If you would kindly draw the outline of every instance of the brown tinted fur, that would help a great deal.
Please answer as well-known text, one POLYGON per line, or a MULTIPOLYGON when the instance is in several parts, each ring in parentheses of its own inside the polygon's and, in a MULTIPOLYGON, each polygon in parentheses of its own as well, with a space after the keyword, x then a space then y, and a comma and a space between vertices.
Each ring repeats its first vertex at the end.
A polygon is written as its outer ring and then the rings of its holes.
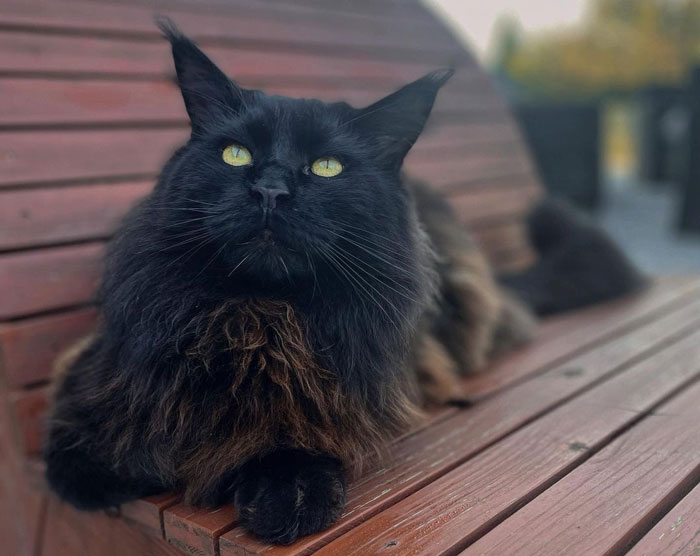
POLYGON ((438 257, 437 267, 440 279, 438 298, 435 306, 426 311, 415 356, 415 363, 424 399, 429 402, 442 403, 462 397, 457 376, 482 370, 490 357, 526 343, 531 339, 535 329, 535 319, 525 307, 502 291, 495 282, 488 263, 444 199, 424 185, 413 181, 411 185, 420 222, 428 233, 438 257))
MULTIPOLYGON (((418 215, 438 255, 440 289, 434 304, 426 311, 414 340, 413 372, 408 374, 406 383, 390 382, 384 385, 381 407, 370 408, 344 391, 332 373, 320 366, 310 348, 303 325, 288 302, 270 300, 238 299, 226 301, 197 324, 197 342, 186 348, 186 357, 169 378, 165 389, 154 390, 157 400, 137 399, 151 394, 132 390, 127 378, 116 372, 112 381, 80 391, 80 403, 89 409, 91 404, 112 406, 113 421, 100 424, 101 442, 113 455, 117 467, 122 456, 148 444, 158 476, 186 486, 186 500, 202 504, 215 488, 214 483, 248 459, 285 446, 333 456, 356 468, 368 454, 380 452, 390 438, 417 421, 421 413, 413 399, 420 398, 425 405, 441 404, 460 398, 459 375, 480 370, 491 355, 528 340, 535 322, 524 308, 501 292, 493 280, 486 261, 441 198, 417 184, 414 188, 418 215), (218 372, 217 389, 201 400, 202 388, 192 388, 192 383, 218 372), (154 408, 146 415, 135 413, 146 407, 154 408)), ((63 365, 89 374, 92 366, 89 338, 64 357, 63 365), (84 356, 80 365, 72 364, 84 356)), ((94 430, 75 422, 73 427, 94 440, 94 430)), ((70 396, 59 401, 70 405, 70 396)), ((55 408, 55 419, 64 413, 55 408)))
MULTIPOLYGON (((144 415, 134 413, 133 408, 145 406, 134 401, 127 381, 117 372, 111 382, 81 393, 81 404, 86 406, 108 404, 115 406, 111 422, 101 424, 101 440, 118 468, 121 457, 143 445, 153 446, 164 440, 168 447, 154 450, 157 475, 186 486, 186 500, 195 503, 203 503, 212 490, 212 483, 253 456, 259 456, 280 447, 295 448, 336 457, 357 471, 367 456, 381 451, 388 439, 419 420, 421 413, 412 399, 410 384, 387 384, 380 409, 370 408, 346 394, 332 374, 318 365, 308 345, 304 331, 292 307, 283 301, 244 299, 225 302, 199 324, 198 342, 187 349, 185 362, 172 374, 170 384, 143 426, 144 415), (189 379, 193 374, 214 372, 214 360, 220 374, 223 361, 231 370, 224 374, 225 386, 205 400, 200 399, 189 379), (203 422, 209 424, 206 430, 201 429, 203 422), (199 417, 205 411, 209 420, 199 417)), ((85 351, 87 342, 83 341, 64 358, 72 362, 85 351)), ((94 431, 84 428, 84 441, 94 440, 94 431)), ((84 362, 76 368, 89 372, 90 366, 84 362)), ((53 413, 60 419, 60 408, 53 413)), ((60 403, 72 403, 64 397, 60 403)))

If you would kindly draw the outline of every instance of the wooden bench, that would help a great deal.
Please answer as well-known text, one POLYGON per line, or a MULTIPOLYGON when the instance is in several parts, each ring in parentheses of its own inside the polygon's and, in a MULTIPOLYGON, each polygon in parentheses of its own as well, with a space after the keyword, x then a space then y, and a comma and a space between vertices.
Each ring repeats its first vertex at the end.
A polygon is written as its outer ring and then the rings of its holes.
POLYGON ((495 363, 490 371, 463 384, 473 408, 440 408, 422 428, 393 443, 387 463, 352 481, 346 513, 333 528, 286 547, 265 546, 239 528, 231 506, 207 512, 182 505, 177 494, 166 494, 127 504, 116 514, 82 514, 62 504, 42 488, 40 454, 51 362, 58 352, 91 329, 95 316, 92 300, 104 243, 127 208, 150 190, 161 163, 188 134, 182 102, 170 79, 172 73, 168 50, 151 21, 153 12, 167 13, 202 44, 220 65, 245 85, 286 94, 366 103, 433 68, 453 64, 459 72, 441 94, 428 129, 406 162, 411 174, 427 179, 446 194, 498 269, 517 268, 532 258, 522 232, 522 215, 541 191, 529 158, 505 105, 467 51, 428 10, 415 0, 169 0, 3 0, 0 6, 0 370, 2 374, 0 424, 0 538, 4 553, 15 555, 233 554, 455 554, 466 548, 467 553, 606 553, 636 543, 637 554, 697 550, 700 500, 700 433, 697 429, 700 364, 700 282, 687 279, 664 280, 642 296, 546 321, 534 345, 495 363))

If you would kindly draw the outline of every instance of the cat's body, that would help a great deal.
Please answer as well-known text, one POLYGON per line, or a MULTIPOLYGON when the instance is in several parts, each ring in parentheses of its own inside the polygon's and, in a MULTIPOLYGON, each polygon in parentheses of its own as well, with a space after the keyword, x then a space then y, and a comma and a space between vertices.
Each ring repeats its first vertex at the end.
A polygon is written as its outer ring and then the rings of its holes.
POLYGON ((407 183, 399 176, 403 157, 418 136, 447 72, 435 72, 367 108, 266 96, 233 85, 193 44, 172 28, 167 28, 185 101, 193 126, 192 139, 169 160, 153 193, 132 212, 111 244, 100 296, 101 319, 95 334, 69 359, 57 385, 46 450, 48 482, 61 497, 86 510, 110 506, 162 489, 184 490, 188 501, 206 506, 235 501, 242 523, 267 540, 286 542, 325 527, 336 519, 343 507, 346 471, 419 419, 421 404, 449 401, 460 373, 478 370, 492 354, 527 340, 534 322, 527 310, 498 287, 487 265, 445 203, 423 185, 407 183), (334 164, 343 171, 326 178, 334 164))

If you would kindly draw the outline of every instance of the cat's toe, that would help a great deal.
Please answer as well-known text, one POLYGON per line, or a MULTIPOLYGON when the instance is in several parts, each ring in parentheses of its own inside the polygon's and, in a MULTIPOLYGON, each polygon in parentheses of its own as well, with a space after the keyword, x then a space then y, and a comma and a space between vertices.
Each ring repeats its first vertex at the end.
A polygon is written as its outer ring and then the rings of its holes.
POLYGON ((313 458, 303 463, 296 460, 286 467, 282 462, 260 467, 255 471, 245 473, 235 495, 235 504, 239 513, 240 522, 255 535, 268 542, 289 544, 298 538, 327 528, 340 516, 345 502, 345 483, 341 467, 337 461, 326 458, 313 458))

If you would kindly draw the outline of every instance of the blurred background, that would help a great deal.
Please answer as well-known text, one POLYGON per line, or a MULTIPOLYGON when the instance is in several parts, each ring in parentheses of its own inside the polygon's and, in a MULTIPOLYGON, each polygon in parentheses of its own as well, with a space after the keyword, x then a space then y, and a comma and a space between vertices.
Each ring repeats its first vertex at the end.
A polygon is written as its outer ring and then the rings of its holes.
POLYGON ((566 197, 593 214, 625 247, 638 264, 651 273, 685 272, 700 268, 700 156, 700 36, 700 0, 492 0, 488 2, 456 0, 430 0, 446 22, 470 46, 508 100, 530 148, 545 186, 552 192, 566 197))

